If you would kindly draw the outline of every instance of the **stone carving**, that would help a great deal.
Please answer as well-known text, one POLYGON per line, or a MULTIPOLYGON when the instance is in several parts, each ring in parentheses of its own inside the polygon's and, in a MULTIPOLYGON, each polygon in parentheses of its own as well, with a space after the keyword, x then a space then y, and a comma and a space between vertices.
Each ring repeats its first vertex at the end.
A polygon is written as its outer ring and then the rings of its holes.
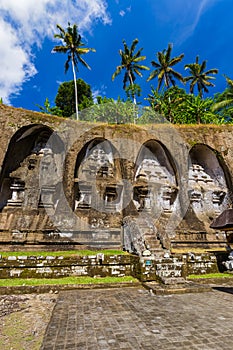
POLYGON ((152 159, 143 159, 137 170, 136 175, 136 179, 141 180, 143 180, 151 182, 156 182, 165 183, 169 178, 169 173, 166 168, 166 167, 160 165, 156 158, 152 159))
POLYGON ((110 226, 108 220, 106 216, 101 217, 103 218, 92 218, 90 224, 91 228, 96 229, 109 228, 110 226))
POLYGON ((50 208, 54 207, 54 203, 53 198, 58 180, 57 170, 53 152, 48 146, 45 147, 45 140, 40 138, 40 141, 36 143, 30 154, 21 162, 19 167, 9 175, 11 182, 10 188, 12 192, 11 197, 7 202, 7 206, 14 207, 21 207, 19 206, 27 207, 31 209, 41 208, 43 207, 50 208))
POLYGON ((45 132, 41 132, 37 137, 34 143, 31 154, 32 153, 39 154, 43 153, 45 149, 50 149, 51 151, 51 146, 48 141, 49 139, 49 134, 46 130, 45 132))
POLYGON ((98 210, 105 210, 108 212, 115 212, 120 210, 120 202, 121 204, 120 195, 122 186, 117 184, 115 180, 117 176, 114 161, 113 152, 111 146, 106 140, 95 145, 92 142, 88 147, 85 156, 77 171, 75 181, 75 209, 86 209, 92 207, 98 210))
POLYGON ((137 184, 134 187, 134 201, 135 205, 139 211, 144 211, 151 212, 152 209, 157 212, 162 210, 165 213, 171 213, 173 204, 176 196, 177 191, 177 187, 175 184, 175 176, 172 175, 165 166, 162 166, 154 156, 153 158, 149 159, 143 159, 136 172, 135 179, 137 184))
POLYGON ((162 189, 162 207, 164 212, 167 213, 171 213, 172 211, 172 205, 174 201, 176 192, 177 192, 177 188, 176 186, 172 184, 170 184, 162 186, 161 191, 162 189))
POLYGON ((120 200, 121 195, 122 187, 121 185, 112 184, 108 184, 105 189, 104 198, 105 210, 109 212, 114 212, 119 210, 120 200))
POLYGON ((233 270, 233 251, 231 251, 228 257, 228 260, 223 262, 222 264, 226 267, 227 270, 233 270))
POLYGON ((140 229, 137 223, 137 219, 128 216, 124 218, 123 223, 123 233, 124 249, 129 252, 132 253, 136 253, 140 255, 147 249, 143 233, 140 229))
POLYGON ((89 184, 87 184, 80 182, 79 182, 76 187, 77 189, 75 195, 76 193, 75 202, 75 209, 79 208, 82 209, 86 209, 91 207, 92 188, 93 187, 89 184))
POLYGON ((12 189, 12 194, 10 199, 8 199, 7 204, 9 206, 15 207, 19 207, 22 206, 22 202, 24 197, 25 183, 16 178, 14 178, 10 187, 11 191, 12 189))
POLYGON ((39 202, 38 207, 41 208, 53 208, 55 204, 54 201, 55 186, 43 186, 41 189, 39 202))
POLYGON ((31 154, 25 158, 23 162, 21 163, 19 168, 12 172, 9 176, 11 180, 11 185, 10 187, 12 190, 11 198, 7 201, 7 205, 11 207, 19 207, 17 206, 28 207, 34 209, 38 207, 39 195, 40 190, 39 189, 39 160, 37 154, 31 154))
POLYGON ((127 216, 123 219, 123 231, 124 249, 132 253, 135 253, 141 256, 146 252, 144 251, 150 251, 150 255, 151 254, 159 255, 163 249, 162 243, 160 238, 159 233, 150 215, 143 213, 139 217, 135 217, 127 216))
POLYGON ((219 184, 218 180, 211 178, 210 174, 207 174, 202 166, 198 164, 192 164, 189 170, 189 187, 190 201, 193 208, 198 217, 202 218, 205 215, 214 216, 218 215, 223 209, 223 205, 224 199, 227 193, 227 188, 219 184))
POLYGON ((151 189, 147 188, 149 187, 145 185, 144 186, 140 185, 135 185, 134 190, 134 201, 138 211, 143 211, 150 212, 152 208, 152 196, 151 189))
POLYGON ((79 179, 87 179, 99 177, 104 178, 112 178, 114 175, 114 165, 112 157, 112 154, 108 154, 101 146, 101 144, 96 146, 92 149, 88 151, 79 169, 78 176, 79 179))

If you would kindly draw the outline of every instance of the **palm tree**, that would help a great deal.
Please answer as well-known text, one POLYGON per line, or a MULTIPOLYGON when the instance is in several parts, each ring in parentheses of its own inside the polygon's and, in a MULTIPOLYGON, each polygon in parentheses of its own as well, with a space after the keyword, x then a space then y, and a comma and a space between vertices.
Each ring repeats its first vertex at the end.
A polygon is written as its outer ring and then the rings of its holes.
POLYGON ((217 101, 218 102, 214 103, 212 110, 215 111, 217 111, 230 107, 232 111, 233 103, 233 80, 226 76, 225 76, 227 83, 227 87, 223 93, 218 95, 217 101))
POLYGON ((174 70, 172 67, 178 63, 183 59, 184 55, 185 54, 182 54, 176 57, 172 58, 171 59, 172 44, 168 44, 168 48, 161 51, 156 54, 158 61, 159 62, 152 61, 151 63, 155 70, 153 70, 147 80, 148 82, 156 77, 158 78, 158 91, 161 87, 163 80, 165 85, 168 89, 171 85, 175 87, 175 79, 179 80, 179 81, 183 82, 183 78, 181 74, 174 70))
POLYGON ((185 69, 189 69, 190 76, 184 78, 184 82, 190 81, 190 93, 193 93, 195 85, 197 85, 197 87, 199 94, 202 99, 203 95, 203 90, 208 93, 208 91, 209 91, 207 87, 212 86, 214 86, 213 82, 208 81, 216 78, 208 74, 216 74, 218 73, 218 69, 212 69, 205 71, 207 62, 205 59, 200 65, 199 60, 199 56, 196 56, 196 60, 195 63, 187 64, 185 65, 185 69))
MULTIPOLYGON (((121 57, 121 63, 116 69, 112 76, 112 80, 114 80, 116 76, 118 76, 124 69, 125 71, 123 82, 123 89, 126 90, 127 86, 127 82, 129 82, 129 86, 128 89, 131 87, 132 92, 134 92, 134 83, 136 79, 136 74, 141 77, 142 77, 142 75, 141 71, 144 70, 149 70, 149 67, 139 64, 139 62, 146 60, 146 56, 141 56, 141 52, 144 48, 140 48, 135 54, 136 45, 138 44, 138 40, 137 38, 133 40, 130 49, 127 45, 125 40, 123 40, 124 50, 119 50, 119 53, 121 57)), ((134 104, 136 104, 136 100, 135 93, 133 93, 133 98, 134 104)))
POLYGON ((61 26, 57 24, 57 27, 60 32, 59 34, 55 34, 54 37, 62 40, 63 45, 58 45, 53 48, 53 52, 64 53, 68 55, 68 57, 65 63, 65 73, 67 72, 70 66, 71 61, 72 67, 74 80, 75 92, 76 117, 78 121, 78 102, 77 89, 76 72, 76 68, 78 71, 78 63, 80 63, 86 67, 86 68, 90 69, 90 67, 87 63, 81 56, 91 51, 95 52, 95 49, 89 48, 84 47, 84 44, 81 39, 81 35, 78 32, 78 28, 75 23, 72 28, 70 25, 68 22, 67 32, 61 26))

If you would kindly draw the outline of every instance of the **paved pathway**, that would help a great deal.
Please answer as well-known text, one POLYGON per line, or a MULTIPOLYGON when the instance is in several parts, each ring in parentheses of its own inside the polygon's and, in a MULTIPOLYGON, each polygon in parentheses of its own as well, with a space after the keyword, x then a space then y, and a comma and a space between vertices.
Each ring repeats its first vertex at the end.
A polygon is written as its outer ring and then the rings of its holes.
POLYGON ((127 350, 157 350, 190 350, 194 349, 203 350, 233 350, 233 344, 233 292, 233 288, 209 292, 171 295, 161 296, 151 295, 148 291, 137 288, 118 288, 116 289, 94 290, 78 290, 61 292, 45 335, 41 350, 118 350, 122 349, 127 350))

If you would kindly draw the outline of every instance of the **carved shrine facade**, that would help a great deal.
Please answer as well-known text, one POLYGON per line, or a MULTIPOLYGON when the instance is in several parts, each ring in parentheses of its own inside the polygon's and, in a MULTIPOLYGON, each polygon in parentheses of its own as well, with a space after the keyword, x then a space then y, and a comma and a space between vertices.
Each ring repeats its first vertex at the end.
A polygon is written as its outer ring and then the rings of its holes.
POLYGON ((170 125, 156 125, 141 127, 133 125, 106 125, 60 120, 54 117, 45 117, 40 114, 4 106, 0 110, 0 118, 2 125, 2 139, 0 189, 0 245, 3 250, 14 243, 15 249, 22 247, 67 247, 74 248, 81 245, 110 248, 122 248, 139 254, 148 249, 155 253, 175 247, 220 247, 226 244, 228 237, 225 232, 210 229, 211 222, 224 210, 232 206, 232 187, 233 161, 232 138, 233 128, 229 126, 213 127, 177 127, 170 125))

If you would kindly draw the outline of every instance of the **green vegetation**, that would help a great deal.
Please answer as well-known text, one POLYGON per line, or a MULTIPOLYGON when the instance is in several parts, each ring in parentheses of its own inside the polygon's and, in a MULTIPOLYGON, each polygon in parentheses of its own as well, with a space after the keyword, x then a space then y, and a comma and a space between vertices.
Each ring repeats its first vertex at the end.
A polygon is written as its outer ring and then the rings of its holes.
POLYGON ((99 253, 101 253, 108 256, 113 255, 126 255, 129 253, 119 250, 91 250, 76 250, 72 251, 66 250, 68 251, 33 251, 7 252, 1 252, 1 256, 3 257, 16 256, 33 256, 37 257, 42 256, 42 257, 51 256, 55 256, 53 257, 60 256, 68 257, 75 256, 84 256, 95 255, 99 253))
POLYGON ((196 275, 192 274, 187 277, 189 279, 210 279, 215 278, 213 279, 218 278, 233 278, 233 275, 230 273, 211 273, 209 274, 204 274, 196 275))
POLYGON ((87 68, 90 69, 90 67, 87 63, 82 57, 82 55, 86 54, 91 51, 96 51, 92 48, 84 47, 81 36, 78 32, 78 28, 76 24, 71 27, 69 22, 66 32, 60 25, 57 24, 57 28, 60 33, 54 35, 54 37, 61 40, 63 45, 56 45, 53 49, 54 52, 67 54, 68 57, 65 63, 65 73, 68 71, 71 61, 74 81, 75 100, 76 112, 76 118, 78 121, 78 99, 77 88, 76 69, 78 69, 78 63, 80 63, 87 68))
POLYGON ((20 278, 8 279, 0 279, 0 287, 26 286, 33 286, 52 285, 56 285, 79 284, 88 284, 111 283, 118 283, 131 282, 135 282, 139 281, 131 276, 117 277, 97 277, 81 276, 79 277, 74 277, 52 278, 32 278, 24 279, 20 278))
POLYGON ((233 122, 233 80, 226 76, 227 88, 222 92, 217 94, 212 98, 208 97, 204 98, 204 93, 208 93, 210 88, 214 86, 213 81, 218 72, 217 68, 206 69, 207 60, 199 61, 199 56, 197 55, 194 63, 184 64, 184 71, 188 71, 189 76, 185 76, 173 68, 185 58, 184 52, 172 58, 173 45, 169 43, 166 49, 159 51, 155 54, 157 59, 151 61, 152 70, 147 78, 148 83, 157 78, 157 86, 151 86, 151 92, 144 99, 151 105, 140 112, 139 107, 140 103, 135 98, 141 96, 142 92, 141 86, 135 83, 137 76, 142 77, 142 72, 149 70, 149 66, 140 64, 146 60, 146 56, 141 54, 144 48, 136 49, 139 41, 136 37, 129 47, 123 39, 123 49, 118 50, 121 60, 112 76, 112 81, 123 71, 123 88, 126 94, 126 100, 119 96, 117 100, 110 97, 99 96, 94 100, 90 86, 81 79, 76 80, 76 73, 79 63, 90 70, 90 67, 82 56, 95 49, 85 47, 76 23, 72 27, 69 22, 66 30, 57 24, 58 33, 53 36, 61 41, 61 45, 56 45, 52 51, 67 54, 67 59, 65 63, 65 74, 71 63, 74 77, 73 81, 61 83, 55 101, 56 106, 51 106, 49 100, 45 100, 44 106, 38 106, 41 112, 71 118, 76 112, 76 119, 91 122, 103 122, 121 124, 135 123, 140 124, 158 123, 163 119, 175 124, 225 124, 233 122), (84 113, 78 113, 84 109, 84 113), (193 94, 196 89, 197 95, 193 94))
POLYGON ((156 69, 152 71, 152 72, 147 80, 148 82, 156 77, 158 78, 158 91, 161 87, 163 81, 165 85, 168 89, 171 85, 175 87, 175 79, 177 79, 182 82, 183 82, 183 78, 181 74, 174 70, 172 67, 183 60, 184 54, 182 54, 176 57, 172 58, 171 57, 172 45, 168 43, 168 48, 156 54, 158 61, 158 63, 154 61, 151 62, 152 66, 156 69))
POLYGON ((203 98, 203 89, 206 93, 207 92, 209 91, 207 87, 214 86, 214 84, 209 81, 215 79, 211 74, 216 74, 218 73, 218 69, 216 69, 216 68, 205 71, 205 70, 207 62, 205 59, 200 65, 199 60, 199 56, 196 56, 196 60, 195 63, 193 63, 185 65, 185 69, 189 69, 189 72, 191 75, 185 78, 185 82, 190 81, 190 93, 192 94, 194 90, 194 87, 197 86, 198 92, 200 97, 203 98))
POLYGON ((51 105, 48 98, 46 98, 43 106, 37 105, 37 106, 40 110, 41 113, 49 114, 59 116, 63 116, 63 114, 59 107, 57 106, 51 106, 51 105))
POLYGON ((141 56, 141 52, 144 48, 140 48, 136 53, 135 50, 138 43, 138 39, 134 39, 129 49, 124 39, 123 42, 124 50, 118 50, 121 58, 121 64, 117 66, 116 70, 112 76, 112 81, 117 76, 124 70, 125 70, 123 81, 123 89, 126 90, 128 96, 132 96, 134 104, 136 104, 136 96, 140 90, 140 88, 137 84, 136 90, 134 84, 136 79, 136 75, 142 77, 141 71, 148 70, 150 69, 146 66, 139 64, 139 62, 146 60, 146 56, 141 56), (127 89, 127 82, 129 82, 129 85, 127 89))
MULTIPOLYGON (((64 117, 69 117, 75 114, 76 109, 75 102, 75 85, 73 80, 66 82, 60 84, 55 100, 56 105, 59 110, 64 117)), ((89 85, 81 79, 79 79, 76 81, 79 111, 80 111, 89 107, 94 104, 93 100, 90 85, 89 85)))

